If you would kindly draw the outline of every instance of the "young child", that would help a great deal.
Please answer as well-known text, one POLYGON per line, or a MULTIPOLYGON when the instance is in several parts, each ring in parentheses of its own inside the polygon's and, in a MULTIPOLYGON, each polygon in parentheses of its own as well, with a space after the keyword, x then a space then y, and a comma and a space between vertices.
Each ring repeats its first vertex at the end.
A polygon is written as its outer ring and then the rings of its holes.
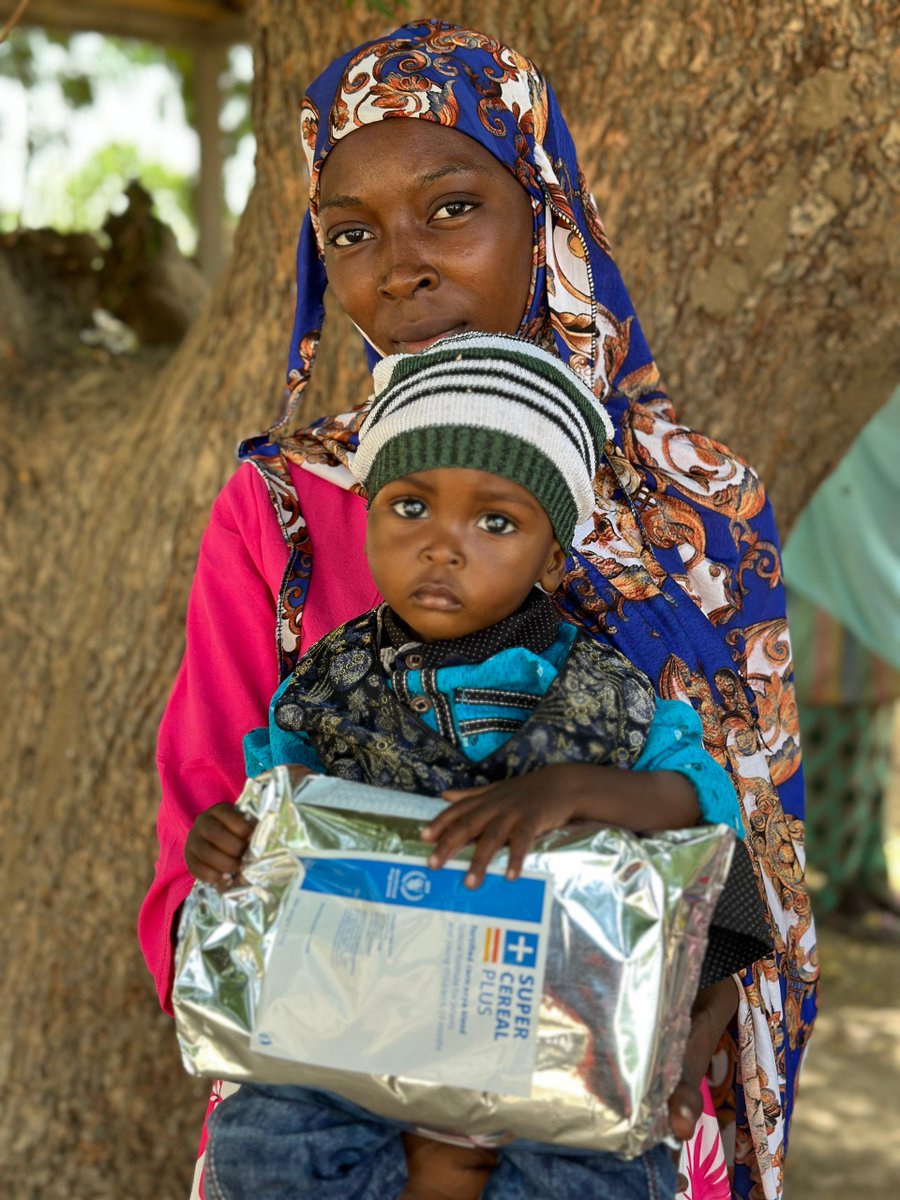
MULTIPOLYGON (((740 826, 735 793, 727 774, 702 748, 700 720, 688 704, 655 698, 650 681, 615 650, 562 619, 549 598, 560 582, 575 528, 594 508, 592 481, 611 427, 591 392, 556 356, 511 336, 470 334, 443 339, 420 354, 388 357, 375 367, 375 394, 352 467, 370 502, 366 553, 384 604, 339 627, 310 649, 272 699, 269 726, 245 738, 248 775, 285 762, 356 781, 445 797, 454 803, 422 832, 435 847, 428 863, 438 868, 467 843, 476 843, 466 884, 476 888, 497 850, 508 847, 508 878, 516 877, 537 835, 577 820, 597 820, 642 831, 690 826, 699 820, 740 826), (550 767, 580 773, 578 788, 554 789, 541 772, 550 767), (510 801, 503 781, 524 775, 533 784, 510 801)), ((312 1159, 349 1153, 366 1162, 374 1196, 398 1195, 406 1174, 398 1133, 355 1106, 311 1089, 245 1086, 216 1109, 211 1132, 210 1168, 229 1178, 228 1196, 251 1195, 259 1180, 241 1164, 272 1158, 277 1130, 291 1135, 278 1141, 285 1178, 316 1178, 312 1159)), ((483 1196, 575 1194, 577 1187, 615 1196, 674 1195, 674 1174, 664 1146, 626 1164, 610 1155, 531 1154, 511 1148, 502 1150, 483 1196)), ((199 816, 187 840, 185 859, 195 877, 226 884, 237 872, 252 827, 231 805, 218 805, 199 816)), ((716 963, 719 980, 759 956, 736 936, 731 961, 716 963)), ((749 898, 747 924, 752 936, 766 937, 757 896, 749 898)))

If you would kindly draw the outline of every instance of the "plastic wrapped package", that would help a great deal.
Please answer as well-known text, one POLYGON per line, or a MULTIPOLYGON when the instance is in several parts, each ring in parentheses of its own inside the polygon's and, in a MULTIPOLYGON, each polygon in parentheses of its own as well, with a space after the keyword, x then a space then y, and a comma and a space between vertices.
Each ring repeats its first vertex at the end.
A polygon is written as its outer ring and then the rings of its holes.
POLYGON ((186 903, 179 932, 173 1000, 182 1059, 189 1073, 233 1080, 299 1084, 330 1090, 392 1121, 489 1145, 517 1139, 633 1156, 658 1143, 668 1132, 667 1099, 678 1079, 712 913, 728 872, 735 840, 727 826, 708 826, 641 837, 615 827, 572 826, 541 838, 518 881, 507 881, 501 856, 478 889, 465 888, 465 855, 435 872, 425 865, 430 848, 418 838, 421 827, 445 807, 442 801, 316 776, 294 776, 283 766, 248 782, 237 804, 257 820, 239 884, 224 892, 198 882, 186 903))

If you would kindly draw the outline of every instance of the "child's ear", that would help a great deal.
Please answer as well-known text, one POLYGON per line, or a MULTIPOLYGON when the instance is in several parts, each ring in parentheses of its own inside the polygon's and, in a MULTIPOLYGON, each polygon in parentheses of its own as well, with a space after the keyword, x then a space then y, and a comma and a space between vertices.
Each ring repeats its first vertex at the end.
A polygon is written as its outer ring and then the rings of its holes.
POLYGON ((544 570, 537 581, 545 592, 552 595, 560 585, 565 575, 566 554, 559 544, 555 542, 544 570))

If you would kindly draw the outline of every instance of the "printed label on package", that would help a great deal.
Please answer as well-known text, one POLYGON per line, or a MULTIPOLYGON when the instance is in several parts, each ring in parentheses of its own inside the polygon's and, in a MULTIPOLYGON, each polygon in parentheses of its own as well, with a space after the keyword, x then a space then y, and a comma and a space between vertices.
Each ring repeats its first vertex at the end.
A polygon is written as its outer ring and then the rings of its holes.
POLYGON ((550 875, 526 870, 517 881, 507 881, 500 870, 488 872, 478 890, 464 887, 467 863, 452 863, 437 871, 427 868, 423 857, 318 851, 298 856, 303 872, 279 919, 279 932, 268 963, 251 1044, 260 1053, 321 1066, 523 1096, 530 1095, 544 975, 551 894, 550 875))

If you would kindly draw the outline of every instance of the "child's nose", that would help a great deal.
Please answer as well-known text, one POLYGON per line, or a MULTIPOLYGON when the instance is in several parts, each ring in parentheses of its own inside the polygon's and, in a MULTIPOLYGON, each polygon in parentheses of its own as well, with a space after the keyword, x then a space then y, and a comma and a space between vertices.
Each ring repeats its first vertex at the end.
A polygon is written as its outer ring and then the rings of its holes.
POLYGON ((423 549, 423 556, 429 561, 442 564, 457 565, 463 561, 463 552, 458 539, 450 533, 442 532, 431 538, 423 549))

